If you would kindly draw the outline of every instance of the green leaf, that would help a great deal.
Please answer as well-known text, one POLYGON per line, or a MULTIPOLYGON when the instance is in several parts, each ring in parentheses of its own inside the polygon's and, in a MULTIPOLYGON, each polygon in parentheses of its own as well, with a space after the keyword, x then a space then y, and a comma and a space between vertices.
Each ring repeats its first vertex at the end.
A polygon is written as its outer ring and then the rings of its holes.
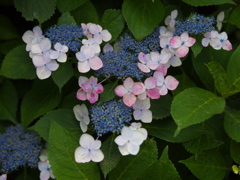
POLYGON ((118 163, 120 159, 121 155, 119 152, 118 147, 114 141, 114 140, 116 137, 116 135, 114 134, 110 136, 109 136, 107 140, 103 142, 101 149, 104 154, 104 159, 101 163, 100 161, 100 166, 105 178, 106 178, 107 174, 114 168, 115 168, 118 163))
POLYGON ((168 142, 176 143, 185 142, 198 137, 206 133, 206 132, 199 124, 190 126, 180 131, 180 133, 175 137, 174 138, 174 133, 176 130, 177 129, 177 125, 175 123, 172 119, 166 118, 168 119, 166 119, 159 121, 154 120, 152 123, 144 124, 143 125, 144 128, 146 128, 149 134, 150 135, 160 139, 164 140, 168 142))
POLYGON ((18 46, 22 45, 23 43, 24 42, 20 39, 13 39, 15 40, 11 40, 0 43, 0 52, 5 55, 11 51, 13 49, 18 46))
POLYGON ((68 61, 64 63, 60 63, 59 67, 56 71, 52 72, 52 76, 53 80, 55 83, 59 88, 60 92, 61 92, 62 87, 66 84, 68 80, 72 77, 74 73, 73 68, 71 62, 68 61))
POLYGON ((162 119, 170 115, 170 110, 172 99, 172 97, 171 96, 167 94, 168 95, 163 96, 162 95, 160 99, 151 99, 151 105, 150 110, 152 111, 153 119, 162 119))
POLYGON ((95 7, 94 6, 90 1, 88 1, 81 6, 74 10, 70 12, 71 14, 74 18, 78 26, 79 25, 82 23, 87 23, 91 22, 94 23, 98 23, 99 19, 98 18, 98 14, 95 7))
POLYGON ((69 131, 67 130, 63 127, 53 121, 51 123, 49 137, 49 141, 48 154, 51 167, 55 176, 57 180, 75 179, 79 179, 94 180, 100 179, 100 175, 97 163, 92 162, 86 163, 79 163, 79 164, 75 162, 74 155, 75 150, 79 145, 80 131, 69 131))
POLYGON ((206 87, 209 90, 214 91, 214 79, 213 79, 211 74, 206 66, 207 63, 214 61, 216 61, 222 65, 222 67, 227 67, 228 62, 230 57, 232 53, 231 51, 221 50, 216 50, 209 46, 210 47, 205 48, 200 52, 196 58, 192 58, 193 65, 196 72, 200 79, 206 87))
POLYGON ((233 160, 239 165, 240 163, 240 152, 239 154, 240 150, 240 143, 236 143, 238 142, 232 140, 230 146, 230 153, 233 160))
POLYGON ((237 46, 239 47, 235 50, 230 59, 227 70, 227 76, 229 79, 230 83, 232 83, 234 85, 240 90, 240 70, 239 72, 240 64, 239 58, 240 56, 240 46, 237 46))
POLYGON ((177 88, 173 91, 172 92, 174 96, 181 92, 182 91, 188 88, 192 87, 196 87, 196 84, 184 73, 181 74, 176 76, 174 76, 179 82, 179 84, 177 88))
POLYGON ((28 21, 32 21, 35 19, 36 19, 40 22, 38 23, 42 23, 47 20, 53 15, 55 10, 56 0, 50 0, 52 1, 46 0, 40 0, 42 1, 36 0, 14 0, 14 4, 16 9, 20 12, 21 12, 23 17, 28 21))
POLYGON ((9 19, 6 17, 2 15, 0 15, 0 24, 2 24, 2 26, 0 26, 0 34, 3 34, 0 36, 0 40, 9 40, 17 38, 19 38, 19 36, 16 29, 9 19))
POLYGON ((87 2, 89 0, 57 0, 57 7, 62 14, 66 12, 71 11, 77 8, 87 2))
POLYGON ((182 163, 188 167, 188 168, 198 179, 203 180, 222 180, 224 177, 227 169, 225 161, 222 155, 216 150, 211 150, 213 151, 207 151, 197 155, 198 156, 193 156, 186 160, 181 160, 180 163, 182 163))
POLYGON ((34 130, 45 140, 48 141, 51 122, 52 121, 53 121, 57 123, 61 126, 68 130, 72 131, 75 130, 79 130, 79 123, 76 119, 74 115, 73 110, 62 109, 58 109, 49 112, 39 119, 34 125, 27 129, 34 130))
POLYGON ((103 15, 102 20, 100 24, 103 28, 108 30, 111 34, 112 35, 112 39, 108 42, 113 42, 119 35, 122 31, 124 27, 124 19, 122 15, 121 10, 109 9, 105 11, 103 15))
POLYGON ((199 37, 198 35, 197 40, 191 48, 192 52, 193 50, 194 58, 196 58, 198 54, 202 51, 203 47, 201 43, 201 39, 203 38, 202 35, 200 40, 200 35, 199 37))
POLYGON ((67 109, 71 109, 72 110, 75 105, 81 103, 81 101, 79 101, 76 97, 76 95, 77 91, 75 92, 73 92, 62 98, 62 99, 58 107, 61 108, 67 109))
POLYGON ((200 88, 190 88, 183 91, 174 97, 171 108, 171 114, 174 120, 178 126, 178 128, 175 135, 177 135, 181 129, 185 128, 191 125, 200 123, 208 119, 213 115, 222 113, 225 107, 225 102, 224 98, 218 97, 214 94, 208 91, 204 90, 200 88))
POLYGON ((198 137, 191 140, 187 142, 183 143, 183 145, 187 151, 192 153, 194 154, 198 154, 205 150, 209 150, 220 146, 224 144, 223 138, 222 135, 223 130, 222 119, 224 119, 219 116, 213 116, 213 117, 206 121, 201 124, 203 130, 205 130, 205 133, 198 137))
POLYGON ((223 97, 227 97, 232 95, 238 92, 239 91, 235 86, 231 86, 227 78, 225 70, 222 67, 218 62, 213 62, 215 61, 211 62, 206 65, 208 68, 214 79, 215 85, 215 86, 218 91, 223 97))
POLYGON ((137 179, 142 176, 144 172, 152 163, 156 162, 157 158, 157 149, 156 142, 151 139, 146 141, 140 146, 140 150, 138 154, 134 156, 135 155, 122 156, 116 168, 113 169, 109 174, 109 180, 117 180, 124 179, 133 180, 137 179))
POLYGON ((13 123, 17 123, 16 112, 17 114, 18 97, 16 89, 12 83, 8 80, 4 80, 4 81, 0 86, 0 120, 9 120, 13 122, 13 123))
POLYGON ((73 16, 71 16, 69 12, 67 12, 63 14, 62 15, 58 20, 57 26, 58 25, 59 26, 63 24, 67 24, 71 25, 72 24, 76 24, 75 20, 74 20, 73 16))
POLYGON ((165 9, 161 1, 162 0, 155 0, 154 2, 147 0, 124 0, 122 7, 122 12, 125 19, 130 30, 133 34, 136 39, 139 40, 143 39, 145 37, 151 33, 157 25, 161 22, 164 17, 165 13, 165 9))
POLYGON ((33 64, 28 52, 26 52, 25 45, 20 45, 22 46, 18 46, 9 52, 5 57, 2 64, 1 71, 1 75, 5 76, 5 77, 13 79, 34 79, 37 77, 36 74, 36 69, 33 64))
POLYGON ((26 127, 35 119, 56 107, 59 103, 61 99, 61 96, 58 90, 57 86, 55 86, 53 82, 48 79, 49 80, 39 81, 35 81, 32 88, 24 97, 21 106, 21 120, 24 126, 26 127))
POLYGON ((228 4, 226 3, 231 4, 236 4, 231 0, 200 0, 202 1, 196 0, 181 0, 184 2, 193 6, 208 6, 213 5, 228 4))
POLYGON ((227 110, 225 111, 224 124, 224 128, 229 137, 234 140, 238 142, 240 142, 240 130, 239 132, 240 126, 240 110, 227 110))
POLYGON ((154 179, 173 180, 179 180, 181 179, 173 163, 169 160, 168 153, 168 146, 166 146, 163 151, 161 156, 159 160, 151 165, 145 172, 143 176, 140 179, 140 180, 144 180, 148 179, 152 180, 154 179))
POLYGON ((228 22, 235 25, 239 28, 240 28, 240 23, 239 19, 240 13, 240 5, 238 5, 232 12, 229 17, 228 22))
POLYGON ((118 86, 118 82, 117 84, 118 81, 114 81, 116 82, 107 83, 109 84, 104 85, 104 89, 103 93, 100 94, 100 99, 98 103, 99 104, 103 103, 104 102, 109 101, 115 97, 116 95, 114 91, 114 89, 118 86))

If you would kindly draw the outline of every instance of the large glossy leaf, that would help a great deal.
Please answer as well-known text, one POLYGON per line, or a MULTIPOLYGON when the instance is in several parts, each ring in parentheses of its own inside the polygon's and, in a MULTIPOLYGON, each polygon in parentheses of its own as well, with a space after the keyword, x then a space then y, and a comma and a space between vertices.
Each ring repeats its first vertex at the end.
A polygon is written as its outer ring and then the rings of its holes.
POLYGON ((75 149, 79 146, 80 131, 69 131, 67 130, 63 127, 53 121, 52 121, 50 127, 48 153, 50 164, 56 179, 60 180, 73 179, 82 179, 93 180, 100 179, 100 175, 99 170, 97 163, 90 162, 88 163, 79 163, 79 164, 75 162, 74 155, 75 149))
POLYGON ((125 179, 134 180, 140 177, 141 177, 144 172, 152 163, 156 162, 157 158, 157 149, 156 142, 153 140, 147 140, 140 146, 140 150, 138 154, 134 156, 135 155, 122 156, 116 168, 113 169, 109 174, 109 179, 112 180, 116 180, 125 179))
POLYGON ((101 163, 100 161, 100 166, 105 177, 106 179, 107 174, 114 168, 115 168, 119 161, 121 156, 120 152, 119 152, 117 144, 114 141, 114 140, 116 137, 116 135, 114 134, 110 136, 109 136, 107 140, 103 142, 101 150, 103 151, 104 155, 104 159, 101 163))
POLYGON ((20 45, 11 50, 5 57, 3 61, 0 73, 4 76, 8 78, 15 79, 34 79, 37 77, 36 74, 36 69, 33 64, 28 52, 26 50, 26 45, 20 45))
POLYGON ((181 179, 173 163, 169 160, 168 153, 168 147, 169 146, 165 147, 159 160, 151 165, 145 172, 143 176, 139 179, 141 180, 150 179, 157 179, 174 180, 179 180, 181 179))
POLYGON ((156 0, 152 1, 148 0, 124 0, 122 8, 123 15, 126 21, 129 28, 137 40, 140 40, 150 34, 154 29, 162 20, 164 17, 165 13, 165 9, 161 1, 162 0, 156 0))
POLYGON ((240 13, 240 5, 238 5, 232 12, 229 17, 228 22, 235 25, 239 28, 240 28, 240 23, 239 19, 240 13))
POLYGON ((45 140, 48 141, 50 129, 51 121, 53 121, 57 123, 61 126, 70 131, 75 130, 80 130, 80 128, 79 121, 77 121, 74 115, 73 110, 62 109, 58 109, 49 112, 39 119, 36 124, 29 128, 27 129, 34 130, 45 140))
POLYGON ((1 84, 0 85, 0 120, 9 120, 15 123, 17 122, 17 118, 16 113, 17 113, 18 97, 16 89, 12 83, 8 80, 3 80, 5 81, 1 84))
POLYGON ((29 21, 34 21, 32 20, 36 19, 40 22, 38 23, 42 23, 47 20, 53 15, 55 10, 56 0, 50 0, 52 1, 46 0, 40 0, 42 1, 36 0, 14 0, 14 3, 17 10, 22 13, 22 15, 25 19, 29 21))
POLYGON ((42 115, 43 115, 54 108, 58 105, 61 99, 61 95, 56 85, 49 79, 47 80, 41 81, 37 80, 33 85, 32 89, 24 96, 21 106, 21 120, 24 126, 26 127, 35 119, 42 115))
POLYGON ((237 142, 232 140, 230 146, 230 153, 233 160, 238 164, 240 164, 240 152, 239 154, 240 150, 240 143, 237 142))
POLYGON ((226 164, 224 159, 222 155, 217 150, 213 150, 211 151, 207 151, 197 155, 198 156, 193 156, 186 160, 181 160, 180 162, 187 166, 188 168, 198 179, 203 180, 222 180, 224 177, 227 169, 228 169, 225 164, 226 164))
POLYGON ((219 97, 212 93, 208 91, 204 90, 200 88, 190 88, 183 91, 174 97, 171 108, 171 114, 174 120, 178 126, 178 128, 175 135, 177 135, 181 129, 185 128, 191 125, 200 123, 206 120, 212 116, 216 114, 218 114, 222 113, 225 107, 225 102, 224 98, 219 97))
POLYGON ((240 64, 239 58, 240 56, 240 46, 237 46, 239 47, 235 50, 230 59, 227 70, 227 76, 232 84, 236 86, 239 90, 240 88, 240 70, 239 72, 240 64))
POLYGON ((234 140, 238 142, 240 142, 240 110, 236 111, 238 110, 227 110, 225 111, 224 124, 224 128, 229 137, 234 140))
POLYGON ((231 0, 200 0, 202 1, 196 0, 181 0, 184 2, 189 4, 193 6, 206 6, 215 5, 226 4, 226 3, 230 4, 234 4, 235 3, 231 0))
POLYGON ((61 13, 65 13, 65 12, 73 10, 87 2, 89 0, 57 0, 57 7, 60 11, 61 13))

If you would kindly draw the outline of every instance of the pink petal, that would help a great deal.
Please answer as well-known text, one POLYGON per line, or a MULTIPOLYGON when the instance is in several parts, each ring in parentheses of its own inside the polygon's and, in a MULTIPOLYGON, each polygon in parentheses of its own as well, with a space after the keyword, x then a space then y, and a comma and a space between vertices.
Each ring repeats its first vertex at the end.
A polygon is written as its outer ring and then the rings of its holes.
POLYGON ((79 61, 78 64, 78 68, 79 72, 84 73, 88 72, 90 69, 89 62, 87 61, 81 61, 83 62, 79 61))
POLYGON ((161 72, 157 71, 156 71, 153 76, 156 78, 157 82, 157 86, 162 86, 162 85, 164 81, 164 76, 161 72))
POLYGON ((88 78, 84 76, 80 76, 78 82, 79 86, 82 87, 82 84, 88 81, 88 78))
POLYGON ((113 51, 113 46, 111 44, 107 43, 106 43, 103 48, 103 51, 104 53, 113 51))
POLYGON ((141 71, 145 73, 149 73, 150 71, 149 67, 146 66, 146 65, 139 63, 138 62, 138 67, 141 71))
POLYGON ((177 15, 178 15, 178 11, 177 10, 173 10, 171 13, 171 17, 172 19, 176 19, 177 15))
POLYGON ((144 92, 145 88, 144 84, 139 82, 136 83, 135 82, 131 89, 131 91, 134 95, 138 95, 144 92))
POLYGON ((89 31, 93 34, 96 34, 102 31, 102 30, 101 26, 95 24, 91 24, 89 27, 89 31))
POLYGON ((164 85, 160 87, 157 87, 159 90, 160 95, 166 95, 168 92, 168 90, 166 86, 164 85))
POLYGON ((188 47, 194 46, 193 45, 196 41, 197 40, 191 37, 188 37, 190 38, 186 41, 185 41, 184 45, 188 47))
POLYGON ((96 70, 101 69, 99 68, 103 67, 103 64, 101 60, 98 56, 94 56, 93 58, 89 59, 89 65, 91 69, 96 70))
POLYGON ((128 77, 128 78, 124 80, 123 84, 126 89, 129 90, 131 89, 134 84, 134 82, 132 78, 130 77, 128 77))
POLYGON ((146 92, 148 97, 151 99, 159 99, 160 97, 159 90, 157 88, 153 88, 153 89, 146 90, 148 91, 146 92))
POLYGON ((157 67, 156 71, 160 72, 165 76, 167 73, 167 69, 168 69, 166 65, 160 64, 159 63, 158 69, 157 67))
POLYGON ((98 101, 98 93, 97 95, 96 91, 92 90, 93 91, 87 92, 87 98, 91 104, 96 103, 94 102, 98 101))
POLYGON ((145 88, 147 89, 151 89, 156 87, 157 83, 157 81, 155 77, 151 77, 147 78, 144 82, 145 88))
POLYGON ((116 87, 115 90, 114 89, 116 95, 120 97, 122 97, 128 92, 124 86, 122 85, 120 85, 116 87))
POLYGON ((97 93, 99 94, 103 92, 104 90, 103 86, 101 84, 97 84, 94 88, 97 93))
POLYGON ((37 67, 42 66, 46 63, 45 62, 42 55, 34 55, 32 58, 33 64, 37 67))
POLYGON ((129 107, 133 106, 133 105, 136 101, 136 96, 134 94, 130 93, 126 93, 123 97, 123 100, 124 104, 128 106, 129 107))
POLYGON ((168 75, 165 79, 166 86, 169 90, 173 90, 176 89, 179 83, 179 81, 174 78, 174 77, 169 75, 169 77, 168 75))
POLYGON ((206 47, 209 45, 210 39, 208 38, 203 38, 202 40, 202 44, 205 48, 206 47))
POLYGON ((33 29, 33 31, 36 37, 37 36, 41 36, 42 35, 42 31, 40 27, 39 26, 35 26, 33 29))
POLYGON ((146 99, 147 95, 147 92, 145 90, 144 92, 140 94, 136 97, 138 97, 138 99, 142 100, 146 99))
POLYGON ((232 45, 229 40, 225 40, 222 44, 222 48, 225 50, 229 50, 227 51, 232 50, 232 45))
POLYGON ((181 57, 185 57, 189 51, 189 48, 186 46, 182 46, 178 48, 177 51, 178 55, 181 57))
POLYGON ((179 36, 174 36, 172 39, 171 37, 170 44, 173 48, 176 48, 180 47, 182 42, 179 36))
POLYGON ((82 88, 78 90, 77 93, 77 99, 78 99, 83 101, 87 99, 87 95, 85 91, 84 92, 82 88))

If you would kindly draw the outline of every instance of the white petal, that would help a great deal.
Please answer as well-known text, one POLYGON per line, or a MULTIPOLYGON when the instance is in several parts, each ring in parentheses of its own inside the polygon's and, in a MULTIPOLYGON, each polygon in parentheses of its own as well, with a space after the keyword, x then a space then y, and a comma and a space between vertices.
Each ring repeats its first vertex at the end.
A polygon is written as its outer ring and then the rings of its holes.
POLYGON ((75 151, 74 157, 75 155, 75 161, 78 163, 83 163, 90 162, 91 160, 91 158, 90 158, 88 149, 86 149, 82 147, 78 147, 75 151))
POLYGON ((85 133, 87 131, 88 127, 86 123, 82 121, 80 121, 80 127, 83 133, 85 133))
POLYGON ((116 137, 115 140, 114 140, 117 145, 122 146, 125 144, 126 144, 127 140, 128 139, 126 139, 122 136, 120 135, 116 137))
POLYGON ((54 71, 58 69, 59 65, 55 60, 51 60, 50 62, 45 65, 50 69, 48 70, 54 71))
POLYGON ((41 171, 40 174, 40 180, 48 180, 50 176, 50 172, 47 170, 43 170, 45 171, 41 171))
POLYGON ((137 120, 141 120, 143 115, 142 116, 142 111, 140 110, 135 110, 133 113, 134 119, 137 120))
POLYGON ((38 169, 41 171, 47 170, 48 167, 49 169, 49 166, 47 162, 43 162, 42 161, 38 162, 38 169))
POLYGON ((123 145, 125 146, 118 146, 118 148, 120 152, 123 156, 129 155, 129 153, 127 149, 127 145, 123 145))
POLYGON ((57 59, 58 62, 66 62, 67 58, 67 55, 64 53, 60 53, 57 59))
POLYGON ((152 122, 152 112, 149 110, 145 110, 142 112, 142 116, 141 121, 145 123, 149 123, 152 122))
POLYGON ((48 68, 48 67, 44 65, 45 66, 37 67, 37 75, 39 79, 45 79, 51 76, 51 72, 48 68))
POLYGON ((135 155, 137 155, 140 149, 140 146, 138 145, 134 145, 130 143, 129 143, 125 146, 127 146, 127 150, 130 154, 135 155))
POLYGON ((92 149, 94 150, 91 150, 90 155, 92 161, 95 162, 100 162, 104 159, 104 155, 101 150, 97 149, 97 150, 92 149))
POLYGON ((82 134, 79 141, 79 144, 83 147, 87 149, 89 149, 94 142, 95 141, 93 137, 91 135, 87 134, 82 134))

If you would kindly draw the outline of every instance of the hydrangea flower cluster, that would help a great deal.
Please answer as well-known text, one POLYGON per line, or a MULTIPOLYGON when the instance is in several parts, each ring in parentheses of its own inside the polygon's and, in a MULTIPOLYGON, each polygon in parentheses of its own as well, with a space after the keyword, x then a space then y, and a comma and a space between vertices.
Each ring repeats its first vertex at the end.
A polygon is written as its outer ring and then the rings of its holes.
POLYGON ((40 79, 44 79, 50 76, 54 68, 52 68, 56 62, 66 62, 68 49, 74 52, 78 62, 77 68, 80 73, 86 73, 94 69, 95 74, 90 77, 86 77, 81 74, 78 80, 80 88, 76 94, 77 99, 83 101, 87 100, 91 103, 89 108, 84 104, 74 106, 73 110, 76 118, 80 122, 80 127, 83 132, 79 141, 80 146, 75 151, 75 161, 79 163, 85 163, 90 161, 99 162, 104 159, 104 155, 101 149, 101 141, 97 139, 107 133, 114 133, 121 134, 114 138, 120 152, 123 156, 128 155, 135 155, 140 151, 140 146, 147 138, 148 133, 142 126, 140 122, 137 123, 133 120, 145 123, 152 123, 151 99, 158 99, 176 89, 179 83, 174 77, 168 74, 169 67, 179 67, 182 63, 181 58, 186 57, 191 47, 195 44, 196 40, 194 37, 200 33, 205 35, 201 43, 205 47, 210 45, 216 50, 220 49, 231 50, 232 46, 225 32, 218 32, 214 26, 216 23, 220 31, 225 14, 221 12, 217 18, 207 17, 197 14, 192 15, 184 21, 176 20, 179 11, 175 10, 165 19, 165 26, 157 27, 151 34, 140 41, 136 41, 132 35, 128 32, 123 33, 114 45, 106 44, 101 52, 101 42, 108 42, 112 37, 108 30, 103 30, 101 26, 93 23, 81 24, 81 28, 71 25, 53 26, 45 33, 48 38, 44 37, 39 27, 35 27, 32 31, 28 31, 24 34, 23 39, 27 44, 26 50, 30 52, 34 65, 39 69, 38 59, 45 60, 41 71, 44 76, 37 72, 40 79), (109 78, 116 79, 120 82, 114 90, 115 96, 111 100, 101 103, 97 103, 100 94, 104 92, 104 87, 102 83, 109 78), (86 133, 90 122, 98 137, 96 139, 91 135, 86 133), (97 80, 104 77, 107 78, 99 83, 97 80), (51 50, 51 43, 55 50, 51 50), (51 60, 46 61, 46 57, 51 60), (45 72, 48 67, 48 73, 45 72))
POLYGON ((55 177, 52 171, 48 158, 48 154, 47 149, 43 149, 41 152, 39 157, 40 161, 38 163, 38 168, 40 171, 40 180, 47 180, 51 177, 53 179, 55 179, 55 177))
POLYGON ((6 175, 9 171, 13 171, 16 170, 20 167, 26 165, 32 168, 36 168, 37 167, 38 157, 42 149, 41 142, 41 140, 37 133, 33 131, 28 130, 24 130, 22 126, 20 125, 16 125, 18 126, 11 126, 7 127, 5 132, 4 134, 0 134, 0 161, 1 173, 5 173, 6 175))

